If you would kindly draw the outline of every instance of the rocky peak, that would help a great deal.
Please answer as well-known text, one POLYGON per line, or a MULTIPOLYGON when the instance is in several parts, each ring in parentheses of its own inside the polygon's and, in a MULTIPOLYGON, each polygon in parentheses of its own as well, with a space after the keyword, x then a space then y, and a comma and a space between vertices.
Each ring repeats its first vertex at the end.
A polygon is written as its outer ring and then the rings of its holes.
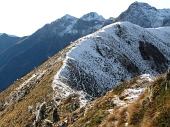
POLYGON ((128 14, 132 14, 131 15, 135 13, 138 13, 139 15, 143 15, 147 16, 149 12, 156 13, 157 13, 158 10, 154 7, 153 7, 146 3, 139 2, 136 2, 132 3, 126 11, 130 13, 128 14))
POLYGON ((77 18, 68 14, 64 15, 61 19, 67 20, 72 19, 77 19, 77 18))
POLYGON ((81 19, 87 21, 96 20, 105 21, 105 19, 100 15, 99 15, 95 12, 91 12, 87 14, 86 14, 81 17, 81 19))
POLYGON ((75 23, 77 22, 78 18, 74 17, 70 15, 67 14, 62 17, 58 19, 52 24, 51 25, 51 29, 52 27, 53 31, 55 34, 55 35, 59 34, 57 35, 62 36, 67 32, 72 29, 75 23))
POLYGON ((147 3, 139 2, 135 1, 137 2, 132 3, 129 7, 129 8, 136 7, 136 8, 141 7, 139 8, 144 9, 148 10, 152 9, 156 11, 158 10, 156 8, 151 6, 147 3))
POLYGON ((5 33, 4 33, 0 36, 3 38, 8 38, 9 36, 5 33))
POLYGON ((170 15, 170 9, 157 9, 154 7, 153 7, 146 3, 135 2, 131 4, 127 10, 122 13, 116 18, 115 22, 122 21, 128 21, 134 24, 136 24, 143 27, 148 28, 154 28, 158 27, 169 26, 170 24, 170 19, 169 21, 170 15))
POLYGON ((64 23, 71 22, 69 23, 74 22, 75 22, 79 19, 75 17, 68 14, 67 14, 62 17, 53 22, 55 25, 59 23, 61 27, 62 25, 61 24, 66 24, 64 23))

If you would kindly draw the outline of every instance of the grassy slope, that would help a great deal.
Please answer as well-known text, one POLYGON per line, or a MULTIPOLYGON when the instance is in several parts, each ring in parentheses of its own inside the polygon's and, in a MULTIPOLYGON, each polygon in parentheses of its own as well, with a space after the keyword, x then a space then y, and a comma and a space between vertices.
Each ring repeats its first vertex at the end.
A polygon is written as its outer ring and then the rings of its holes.
MULTIPOLYGON (((46 62, 38 68, 33 71, 25 76, 24 75, 24 79, 28 79, 33 74, 34 74, 37 69, 41 69, 42 67, 47 69, 48 67, 49 71, 46 73, 45 73, 41 80, 36 86, 36 87, 29 91, 31 92, 24 97, 26 98, 18 102, 17 100, 15 101, 6 108, 0 115, 0 126, 4 127, 9 126, 13 127, 11 126, 19 127, 23 126, 23 127, 30 123, 32 123, 35 118, 35 115, 28 112, 28 107, 29 105, 34 107, 35 108, 38 102, 42 103, 44 101, 44 97, 47 104, 49 101, 51 102, 53 94, 52 85, 53 78, 61 66, 62 65, 62 61, 61 61, 50 67, 49 66, 45 66, 47 65, 46 62)), ((0 93, 0 99, 3 103, 4 101, 4 99, 9 96, 10 93, 21 84, 22 84, 24 80, 21 80, 16 82, 4 91, 0 93)), ((57 55, 52 59, 56 58, 57 60, 58 56, 59 55, 57 55)))
MULTIPOLYGON (((54 77, 61 67, 63 63, 63 59, 64 59, 66 54, 74 44, 71 44, 71 45, 67 47, 52 57, 37 68, 32 71, 26 75, 22 77, 22 81, 21 79, 17 81, 2 92, 0 94, 0 111, 1 109, 1 104, 6 102, 5 101, 15 90, 17 88, 27 80, 34 74, 40 70, 42 71, 47 70, 42 77, 40 81, 36 83, 36 85, 33 89, 29 90, 29 93, 25 95, 24 99, 23 99, 19 101, 17 99, 11 103, 1 112, 0 113, 0 127, 6 127, 10 126, 11 127, 15 126, 16 127, 33 126, 33 124, 32 124, 36 117, 34 113, 30 113, 28 110, 28 106, 32 106, 33 108, 33 112, 34 112, 38 103, 42 103, 45 101, 47 104, 47 106, 53 106, 53 92, 52 85, 53 79, 54 77), (52 66, 51 63, 55 63, 52 66), (57 61, 57 62, 54 61, 58 60, 57 61)), ((52 110, 48 109, 50 110, 46 113, 50 113, 44 119, 46 118, 52 120, 52 115, 51 117, 52 110)), ((41 122, 40 125, 38 126, 41 126, 41 122)), ((62 114, 61 112, 60 115, 62 114)))
POLYGON ((161 75, 154 80, 151 85, 153 89, 153 93, 150 101, 149 98, 148 98, 150 95, 147 88, 140 97, 134 102, 126 107, 116 106, 113 105, 113 101, 112 100, 113 96, 118 95, 121 97, 121 95, 125 88, 129 88, 135 85, 137 80, 137 78, 135 78, 129 81, 125 81, 119 84, 114 90, 109 92, 104 96, 97 99, 86 106, 92 105, 92 108, 86 108, 86 111, 85 111, 83 116, 77 120, 74 124, 69 126, 78 127, 112 127, 116 126, 123 127, 128 123, 127 127, 170 127, 170 122, 169 124, 170 116, 170 87, 169 85, 167 90, 165 90, 166 83, 169 83, 165 80, 164 75, 161 75), (108 109, 112 109, 112 113, 108 113, 108 109))

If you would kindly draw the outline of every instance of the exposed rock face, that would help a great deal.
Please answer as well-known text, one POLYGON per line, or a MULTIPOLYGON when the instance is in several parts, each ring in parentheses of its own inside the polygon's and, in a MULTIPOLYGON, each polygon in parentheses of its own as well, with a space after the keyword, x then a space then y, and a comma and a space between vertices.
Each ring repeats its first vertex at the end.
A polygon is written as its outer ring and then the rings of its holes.
POLYGON ((134 24, 136 24, 143 27, 148 28, 152 28, 166 26, 170 26, 170 9, 157 9, 154 7, 153 7, 146 3, 134 2, 134 3, 130 5, 128 9, 122 13, 116 18, 115 22, 120 21, 128 21, 134 24))
POLYGON ((57 108, 54 108, 53 113, 53 123, 55 123, 59 121, 59 117, 58 113, 57 108))
POLYGON ((148 61, 153 60, 150 64, 151 64, 151 68, 154 68, 152 69, 157 68, 157 72, 161 73, 161 68, 166 68, 167 66, 167 62, 168 62, 166 58, 165 59, 164 55, 158 50, 159 49, 150 43, 144 42, 139 42, 139 49, 141 53, 141 55, 143 59, 148 61), (154 63, 154 64, 152 63, 153 61, 154 63), (156 67, 155 66, 156 64, 156 67))
POLYGON ((40 125, 38 124, 40 124, 42 119, 44 119, 46 107, 46 103, 45 102, 40 105, 40 104, 37 105, 37 109, 35 113, 36 117, 35 121, 34 122, 34 126, 36 127, 40 125))

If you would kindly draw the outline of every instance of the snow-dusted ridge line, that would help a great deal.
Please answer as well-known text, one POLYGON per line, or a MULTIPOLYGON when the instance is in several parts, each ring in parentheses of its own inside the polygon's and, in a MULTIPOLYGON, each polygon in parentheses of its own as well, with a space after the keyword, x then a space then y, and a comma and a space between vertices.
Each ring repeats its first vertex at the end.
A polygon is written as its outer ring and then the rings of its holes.
POLYGON ((71 87, 78 90, 82 90, 93 96, 99 96, 107 91, 111 89, 116 85, 122 80, 127 80, 140 74, 148 73, 154 76, 161 72, 160 67, 166 70, 169 65, 168 65, 167 61, 170 60, 169 44, 170 36, 164 33, 170 34, 170 28, 162 29, 164 28, 156 29, 145 29, 139 26, 132 24, 128 22, 119 22, 107 26, 101 29, 94 33, 84 37, 72 43, 73 47, 67 54, 62 67, 55 77, 56 82, 53 82, 53 87, 63 84, 71 87), (159 55, 163 58, 160 62, 155 54, 159 55), (142 53, 143 52, 148 56, 144 59, 142 53), (154 54, 148 50, 153 50, 154 54), (162 34, 155 34, 160 32, 162 34))
POLYGON ((62 99, 67 97, 72 94, 76 94, 79 95, 80 107, 82 107, 88 103, 92 98, 93 97, 91 97, 86 93, 82 91, 78 91, 61 82, 56 79, 56 75, 54 78, 52 88, 53 86, 54 95, 53 100, 55 100, 55 98, 59 98, 62 99))
MULTIPOLYGON (((79 95, 80 107, 82 107, 88 103, 92 98, 92 97, 85 92, 81 90, 79 90, 79 91, 63 83, 59 80, 58 81, 58 77, 60 77, 60 72, 66 65, 65 61, 66 62, 67 60, 65 59, 68 59, 67 54, 66 57, 63 62, 63 66, 61 68, 54 77, 53 81, 52 86, 54 93, 53 100, 55 100, 55 98, 59 98, 62 99, 67 97, 72 94, 76 94, 79 95)), ((73 50, 74 46, 72 45, 69 47, 70 49, 71 50, 67 53, 68 55, 70 51, 73 50)), ((64 78, 66 79, 64 80, 70 80, 68 79, 64 78)))

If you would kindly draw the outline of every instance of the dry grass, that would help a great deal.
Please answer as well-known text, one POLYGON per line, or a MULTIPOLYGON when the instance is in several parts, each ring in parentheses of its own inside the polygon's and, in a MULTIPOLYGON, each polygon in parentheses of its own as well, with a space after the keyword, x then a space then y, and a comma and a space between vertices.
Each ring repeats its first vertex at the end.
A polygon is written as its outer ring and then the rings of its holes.
MULTIPOLYGON (((117 87, 117 91, 113 90, 112 92, 108 92, 104 97, 99 98, 92 102, 90 102, 94 105, 92 109, 89 109, 85 116, 81 117, 80 119, 76 121, 75 126, 78 127, 84 126, 85 127, 117 127, 115 126, 121 127, 125 127, 125 123, 128 123, 128 127, 152 127, 159 126, 161 127, 161 125, 157 124, 156 121, 165 121, 165 117, 163 116, 168 115, 169 110, 164 110, 170 107, 169 99, 170 101, 168 90, 165 93, 163 82, 164 84, 164 80, 163 76, 160 76, 151 84, 153 88, 153 95, 154 97, 152 102, 151 103, 148 99, 148 90, 146 89, 135 102, 132 103, 127 106, 123 107, 119 106, 112 107, 112 103, 111 101, 116 91, 120 96, 123 91, 123 89, 133 86, 129 84, 127 85, 129 86, 122 86, 124 87, 119 86, 117 87), (99 124, 94 124, 94 121, 99 118, 100 114, 104 111, 106 112, 109 109, 113 109, 113 113, 112 114, 108 114, 99 124), (165 109, 163 110, 161 108, 162 103, 165 109), (161 88, 163 91, 163 93, 161 93, 161 88), (100 111, 96 110, 100 108, 100 111), (159 90, 158 92, 156 91, 159 90)), ((136 79, 130 81, 135 85, 137 85, 135 83, 136 79)), ((144 81, 146 82, 143 83, 150 85, 149 82, 144 81)), ((140 87, 140 85, 137 86, 140 87)))
MULTIPOLYGON (((4 91, 0 93, 0 100, 4 102, 6 97, 8 97, 12 91, 16 88, 21 84, 33 74, 34 74, 36 70, 41 69, 49 69, 49 72, 45 73, 40 82, 36 84, 35 88, 32 89, 29 94, 26 95, 24 99, 18 102, 17 100, 16 100, 5 109, 0 115, 0 126, 9 127, 15 126, 16 127, 32 126, 32 124, 35 119, 35 115, 31 113, 28 112, 28 107, 29 105, 34 107, 34 110, 38 102, 43 103, 41 102, 45 101, 48 103, 50 103, 53 97, 52 82, 54 76, 60 68, 62 64, 62 61, 59 62, 49 68, 48 63, 49 62, 46 62, 35 70, 34 70, 22 78, 24 79, 16 82, 4 91), (51 72, 50 74, 48 73, 51 72)), ((54 56, 55 58, 58 56, 54 56)))

